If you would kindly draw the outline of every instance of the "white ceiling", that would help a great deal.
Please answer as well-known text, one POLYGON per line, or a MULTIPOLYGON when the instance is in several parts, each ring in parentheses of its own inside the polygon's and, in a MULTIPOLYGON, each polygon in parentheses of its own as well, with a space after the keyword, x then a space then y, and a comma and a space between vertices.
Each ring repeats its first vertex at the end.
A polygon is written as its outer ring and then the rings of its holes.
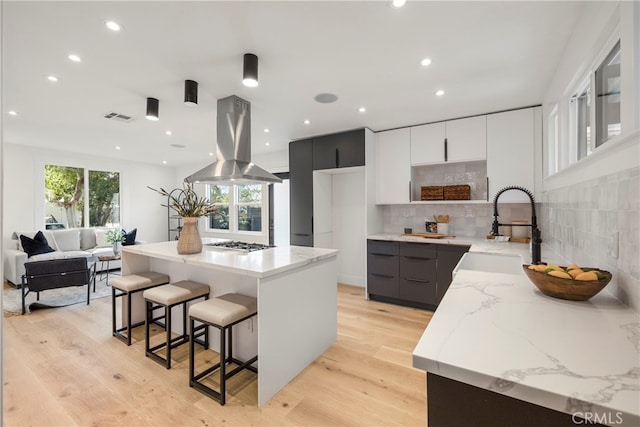
POLYGON ((290 140, 367 126, 374 131, 539 104, 582 8, 582 2, 421 2, 409 0, 402 9, 394 9, 387 1, 321 2, 268 1, 248 2, 56 2, 4 1, 2 15, 2 98, 4 142, 59 149, 155 163, 165 160, 172 166, 209 161, 208 153, 214 151, 216 100, 234 94, 252 103, 252 146, 253 154, 284 150, 290 140), (259 87, 247 88, 241 84, 242 58, 247 51, 259 56, 259 87), (199 104, 193 108, 182 104, 184 79, 199 81, 199 104), (144 118, 146 96, 160 99, 160 120, 154 123, 144 118), (329 92, 339 96, 335 104, 319 104, 313 99, 316 94, 329 92), (130 124, 107 120, 102 116, 111 111, 134 117, 130 124), (117 34, 105 28, 104 21, 110 19, 120 22, 124 29, 117 34), (82 63, 74 63, 66 58, 72 52, 82 57, 82 63), (429 68, 418 65, 423 56, 433 59, 429 68), (61 81, 52 84, 44 77, 54 73, 61 81), (446 91, 443 97, 433 95, 438 88, 446 91), (6 115, 10 109, 20 112, 17 117, 6 115), (359 106, 366 106, 367 113, 358 113, 359 106), (173 148, 169 144, 183 144, 185 148, 173 148))

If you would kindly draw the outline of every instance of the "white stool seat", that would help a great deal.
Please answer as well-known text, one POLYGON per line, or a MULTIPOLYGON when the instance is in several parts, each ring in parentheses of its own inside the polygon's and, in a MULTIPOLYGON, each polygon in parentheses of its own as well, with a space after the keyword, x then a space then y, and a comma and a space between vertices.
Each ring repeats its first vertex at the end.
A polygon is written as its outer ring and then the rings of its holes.
POLYGON ((220 326, 226 326, 246 317, 257 314, 257 299, 246 295, 233 294, 227 294, 217 297, 192 305, 189 310, 189 316, 204 322, 220 326))
POLYGON ((209 286, 201 283, 187 280, 184 280, 148 289, 144 291, 143 295, 144 299, 167 306, 171 306, 181 302, 204 296, 209 294, 210 290, 209 286))
POLYGON ((128 292, 133 292, 169 282, 169 276, 165 274, 151 271, 147 272, 142 272, 123 276, 111 280, 111 286, 117 289, 128 292))

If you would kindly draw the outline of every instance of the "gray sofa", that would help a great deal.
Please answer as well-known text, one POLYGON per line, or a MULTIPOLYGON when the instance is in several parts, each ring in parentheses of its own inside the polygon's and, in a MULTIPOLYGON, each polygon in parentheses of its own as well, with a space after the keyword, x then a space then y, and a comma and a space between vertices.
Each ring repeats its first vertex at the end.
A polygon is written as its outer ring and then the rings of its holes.
MULTIPOLYGON (((107 229, 85 228, 77 229, 42 230, 49 246, 55 251, 28 257, 27 253, 23 250, 19 236, 23 235, 32 238, 36 235, 37 231, 30 231, 14 232, 11 239, 16 242, 15 246, 6 250, 4 260, 4 278, 9 282, 17 286, 21 285, 22 277, 25 272, 24 262, 83 257, 114 256, 112 244, 105 241, 107 229)), ((97 272, 107 268, 116 269, 121 267, 121 260, 115 260, 108 263, 96 262, 97 272)))

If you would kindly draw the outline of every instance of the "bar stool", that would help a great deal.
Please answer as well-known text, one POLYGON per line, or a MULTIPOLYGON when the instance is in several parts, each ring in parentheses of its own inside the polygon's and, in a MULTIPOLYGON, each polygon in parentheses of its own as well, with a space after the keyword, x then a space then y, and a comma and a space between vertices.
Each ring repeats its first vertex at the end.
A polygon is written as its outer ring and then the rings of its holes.
POLYGON ((230 293, 192 305, 189 310, 191 332, 189 354, 189 385, 225 405, 226 399, 226 380, 230 378, 244 369, 257 373, 258 369, 250 365, 258 360, 258 355, 245 362, 243 362, 233 357, 232 327, 236 324, 256 315, 257 311, 257 299, 246 295, 230 293), (195 373, 195 352, 194 344, 197 338, 203 335, 208 336, 208 326, 212 326, 220 330, 220 361, 197 375, 195 373), (219 369, 220 373, 220 392, 214 390, 199 381, 219 369), (238 365, 232 372, 226 373, 226 366, 229 362, 238 365), (228 357, 226 353, 226 347, 225 342, 228 335, 228 357), (196 328, 195 321, 202 323, 196 328))
MULTIPOLYGON (((146 301, 145 354, 152 359, 170 369, 171 365, 171 350, 189 341, 189 334, 187 328, 187 303, 199 298, 208 299, 210 290, 208 285, 188 280, 184 280, 145 290, 143 296, 146 301), (163 318, 166 332, 166 341, 150 348, 150 323, 156 323, 163 318), (183 327, 181 335, 171 338, 172 324, 172 307, 183 304, 183 327), (152 313, 159 308, 164 308, 164 314, 154 318, 152 313), (161 357, 156 351, 166 348, 166 358, 161 357)), ((208 349, 208 337, 203 341, 197 341, 208 349)))
POLYGON ((133 294, 158 286, 169 283, 170 279, 168 275, 152 271, 148 271, 119 277, 111 280, 112 294, 112 335, 124 342, 129 346, 131 345, 131 332, 132 328, 143 325, 144 321, 135 324, 131 324, 131 302, 133 294), (127 295, 127 324, 120 328, 116 327, 116 299, 127 295), (126 337, 121 333, 126 330, 128 335, 126 337))

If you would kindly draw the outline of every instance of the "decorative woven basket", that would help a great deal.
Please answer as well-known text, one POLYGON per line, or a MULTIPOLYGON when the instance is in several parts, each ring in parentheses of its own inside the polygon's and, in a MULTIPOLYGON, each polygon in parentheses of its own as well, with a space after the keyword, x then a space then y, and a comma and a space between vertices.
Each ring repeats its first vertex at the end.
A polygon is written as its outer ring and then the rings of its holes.
POLYGON ((443 186, 421 186, 421 201, 436 200, 444 200, 443 186))
POLYGON ((600 292, 610 281, 612 277, 611 272, 600 270, 606 277, 600 280, 594 281, 583 281, 561 278, 549 275, 544 272, 540 272, 528 269, 529 265, 523 265, 523 269, 530 280, 543 294, 556 298, 575 301, 586 301, 600 292))
POLYGON ((444 200, 470 200, 470 186, 465 184, 466 185, 452 185, 444 186, 443 193, 444 191, 444 200))

